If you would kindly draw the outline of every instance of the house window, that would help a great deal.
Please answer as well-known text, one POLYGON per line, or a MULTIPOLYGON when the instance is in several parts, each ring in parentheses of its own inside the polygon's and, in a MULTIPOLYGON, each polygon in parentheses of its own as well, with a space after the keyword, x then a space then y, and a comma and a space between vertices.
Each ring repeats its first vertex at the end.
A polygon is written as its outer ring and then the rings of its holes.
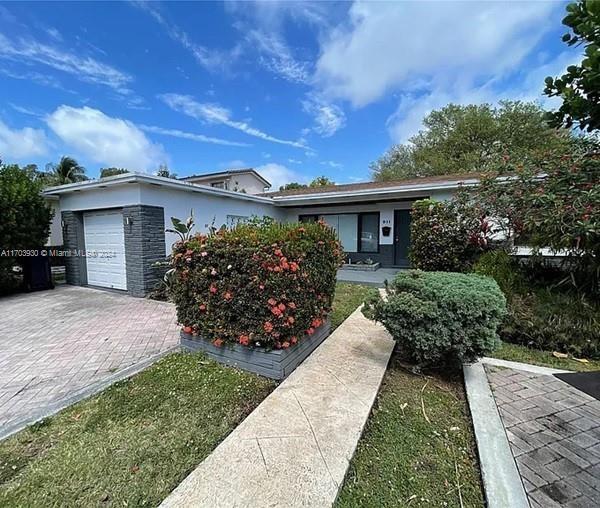
POLYGON ((378 252, 379 246, 379 213, 361 213, 359 216, 359 231, 360 245, 359 243, 360 252, 367 253, 374 253, 378 252))
POLYGON ((227 189, 227 186, 225 181, 220 181, 216 182, 213 182, 209 185, 214 188, 227 189))
POLYGON ((249 218, 248 216, 234 215, 227 215, 227 226, 228 228, 232 228, 243 222, 247 221, 249 218))
POLYGON ((299 222, 314 222, 320 219, 335 231, 344 251, 348 253, 364 252, 365 253, 375 253, 379 252, 379 212, 370 212, 368 213, 344 214, 324 214, 320 215, 312 214, 298 215, 299 222))

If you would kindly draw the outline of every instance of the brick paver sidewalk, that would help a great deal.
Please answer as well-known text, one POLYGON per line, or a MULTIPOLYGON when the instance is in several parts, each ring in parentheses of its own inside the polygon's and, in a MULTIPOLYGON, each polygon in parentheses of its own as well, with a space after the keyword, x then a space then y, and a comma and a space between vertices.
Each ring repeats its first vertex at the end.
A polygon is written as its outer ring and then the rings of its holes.
POLYGON ((520 473, 532 508, 573 507, 600 507, 600 402, 551 375, 542 375, 511 369, 486 365, 485 369, 520 473))
POLYGON ((93 383, 103 380, 115 373, 172 347, 178 343, 178 329, 175 322, 175 310, 171 304, 132 297, 115 293, 79 287, 64 286, 53 290, 14 296, 0 299, 0 431, 20 421, 36 414, 45 407, 67 397, 93 383))

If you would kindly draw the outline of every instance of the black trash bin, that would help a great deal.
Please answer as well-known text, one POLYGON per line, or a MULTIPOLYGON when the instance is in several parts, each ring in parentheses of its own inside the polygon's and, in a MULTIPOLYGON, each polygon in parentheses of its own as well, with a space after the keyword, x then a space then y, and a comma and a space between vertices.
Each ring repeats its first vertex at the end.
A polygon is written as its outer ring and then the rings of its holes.
POLYGON ((52 277, 50 261, 50 256, 40 254, 36 256, 27 256, 20 259, 23 269, 23 283, 25 291, 36 291, 40 290, 53 289, 54 285, 52 281, 52 277))

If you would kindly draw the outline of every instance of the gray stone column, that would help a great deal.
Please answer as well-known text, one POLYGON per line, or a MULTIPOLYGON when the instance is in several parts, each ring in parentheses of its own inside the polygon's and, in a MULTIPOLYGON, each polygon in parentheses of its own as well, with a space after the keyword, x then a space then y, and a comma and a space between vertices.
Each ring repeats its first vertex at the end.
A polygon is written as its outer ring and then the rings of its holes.
MULTIPOLYGON (((83 225, 83 216, 81 212, 65 211, 61 211, 61 218, 63 225, 63 239, 64 249, 73 253, 78 250, 82 253, 85 251, 85 245, 83 225)), ((74 285, 83 285, 87 284, 87 275, 86 258, 82 255, 74 255, 64 257, 65 261, 66 283, 74 285)))
POLYGON ((166 256, 165 245, 164 209, 162 207, 143 205, 124 206, 123 213, 127 285, 129 293, 134 296, 144 296, 155 287, 163 275, 164 270, 158 269, 152 265, 158 261, 164 261, 166 256))

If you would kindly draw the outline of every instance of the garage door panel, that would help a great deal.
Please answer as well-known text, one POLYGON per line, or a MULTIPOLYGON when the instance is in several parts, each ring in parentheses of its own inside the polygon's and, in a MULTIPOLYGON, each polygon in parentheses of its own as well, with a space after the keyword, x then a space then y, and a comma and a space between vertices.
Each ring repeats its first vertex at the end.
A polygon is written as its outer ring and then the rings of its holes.
POLYGON ((86 251, 88 255, 86 259, 87 265, 88 284, 119 289, 126 289, 126 278, 123 218, 121 212, 89 212, 84 215, 84 231, 86 251))

